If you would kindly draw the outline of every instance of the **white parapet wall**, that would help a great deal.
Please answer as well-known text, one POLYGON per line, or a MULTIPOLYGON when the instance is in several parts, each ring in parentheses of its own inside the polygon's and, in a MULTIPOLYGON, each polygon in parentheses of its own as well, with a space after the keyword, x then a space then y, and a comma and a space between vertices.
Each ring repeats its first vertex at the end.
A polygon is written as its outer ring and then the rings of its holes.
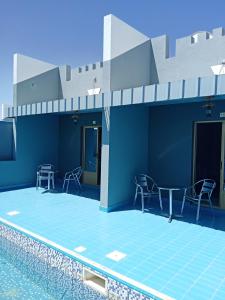
POLYGON ((7 104, 0 104, 0 121, 1 121, 8 117, 8 111, 9 105, 7 104))

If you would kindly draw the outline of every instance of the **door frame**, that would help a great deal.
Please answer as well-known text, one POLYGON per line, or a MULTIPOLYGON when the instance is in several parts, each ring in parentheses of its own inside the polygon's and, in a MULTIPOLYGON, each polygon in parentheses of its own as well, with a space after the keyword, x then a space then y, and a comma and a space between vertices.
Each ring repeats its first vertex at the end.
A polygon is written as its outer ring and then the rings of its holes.
POLYGON ((223 184, 224 178, 224 163, 225 161, 224 156, 225 152, 224 148, 225 144, 225 120, 209 120, 207 121, 194 121, 194 125, 193 146, 193 150, 192 169, 192 183, 193 185, 195 181, 196 171, 195 165, 196 167, 196 160, 197 140, 197 124, 206 123, 222 123, 221 138, 221 146, 220 165, 220 183, 219 200, 219 204, 218 208, 223 209, 225 209, 225 192, 223 188, 224 182, 223 184))
POLYGON ((224 159, 225 152, 225 148, 224 150, 225 144, 225 121, 223 121, 222 124, 222 128, 221 145, 221 154, 220 177, 220 208, 225 209, 225 198, 224 181, 224 169, 225 157, 224 159))
POLYGON ((94 185, 98 185, 101 183, 98 183, 99 173, 100 172, 99 167, 99 143, 101 142, 99 139, 99 129, 103 127, 100 125, 87 125, 82 126, 82 150, 81 157, 83 172, 83 182, 85 183, 86 180, 90 182, 86 182, 87 184, 94 185), (85 140, 85 133, 87 128, 97 128, 98 132, 97 136, 96 153, 96 172, 91 172, 85 171, 85 151, 86 147, 85 140))

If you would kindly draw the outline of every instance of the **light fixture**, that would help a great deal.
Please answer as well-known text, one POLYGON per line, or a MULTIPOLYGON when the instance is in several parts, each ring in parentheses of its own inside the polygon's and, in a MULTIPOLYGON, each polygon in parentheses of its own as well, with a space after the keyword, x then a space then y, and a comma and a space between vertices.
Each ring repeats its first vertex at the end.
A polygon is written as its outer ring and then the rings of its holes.
POLYGON ((102 88, 96 88, 92 89, 89 89, 88 92, 89 97, 90 96, 94 95, 98 95, 100 93, 101 89, 102 88))
POLYGON ((79 115, 75 115, 77 114, 73 115, 72 114, 72 119, 74 124, 76 125, 78 123, 79 119, 79 115))
POLYGON ((221 64, 211 66, 212 72, 213 70, 214 75, 221 75, 225 74, 225 61, 224 59, 221 63, 221 64))
POLYGON ((205 111, 205 113, 207 117, 211 117, 212 115, 212 111, 215 105, 213 104, 211 100, 212 100, 212 96, 208 96, 210 97, 206 97, 205 100, 206 101, 205 104, 202 105, 202 107, 205 111))

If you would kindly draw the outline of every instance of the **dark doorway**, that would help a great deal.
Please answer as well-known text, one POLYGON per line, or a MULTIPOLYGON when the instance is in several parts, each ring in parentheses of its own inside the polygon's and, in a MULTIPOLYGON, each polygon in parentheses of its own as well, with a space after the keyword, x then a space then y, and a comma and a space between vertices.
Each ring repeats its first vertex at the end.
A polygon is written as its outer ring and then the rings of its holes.
POLYGON ((214 205, 219 206, 220 184, 220 178, 221 156, 221 145, 222 123, 220 122, 211 122, 207 123, 196 123, 196 145, 195 168, 195 181, 197 181, 205 178, 214 179, 216 182, 216 188, 213 194, 212 200, 214 205))

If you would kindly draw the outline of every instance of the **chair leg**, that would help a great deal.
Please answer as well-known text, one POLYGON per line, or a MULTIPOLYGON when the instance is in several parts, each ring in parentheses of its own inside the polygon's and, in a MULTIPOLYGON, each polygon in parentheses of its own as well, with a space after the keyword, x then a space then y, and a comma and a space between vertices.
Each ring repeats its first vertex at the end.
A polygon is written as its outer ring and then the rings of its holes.
POLYGON ((201 201, 201 197, 199 197, 198 202, 197 209, 196 222, 200 221, 199 220, 200 209, 201 201))
POLYGON ((211 210, 213 210, 213 207, 210 195, 208 199, 210 206, 211 210))
POLYGON ((69 184, 70 180, 68 180, 67 183, 66 193, 68 193, 69 184))
POLYGON ((65 186, 66 178, 64 177, 63 185, 62 190, 64 190, 65 186))
POLYGON ((149 208, 150 205, 151 197, 152 197, 150 193, 147 199, 147 204, 149 208))
POLYGON ((186 189, 185 189, 183 197, 182 205, 181 210, 181 216, 183 213, 183 211, 186 198, 186 189))
POLYGON ((136 205, 137 195, 137 188, 136 188, 134 200, 133 205, 134 207, 136 205))
POLYGON ((52 178, 52 184, 54 190, 55 188, 54 175, 53 173, 52 178))
POLYGON ((159 199, 160 205, 160 209, 163 210, 162 202, 161 191, 159 193, 159 199))
POLYGON ((49 172, 48 174, 48 192, 50 189, 50 182, 51 178, 49 172))
POLYGON ((81 190, 81 185, 79 180, 78 178, 77 182, 80 192, 81 190))
POLYGON ((142 208, 142 213, 144 213, 144 196, 142 192, 141 196, 142 208))
POLYGON ((209 200, 210 208, 213 216, 215 216, 214 213, 213 207, 210 195, 208 199, 209 200))

